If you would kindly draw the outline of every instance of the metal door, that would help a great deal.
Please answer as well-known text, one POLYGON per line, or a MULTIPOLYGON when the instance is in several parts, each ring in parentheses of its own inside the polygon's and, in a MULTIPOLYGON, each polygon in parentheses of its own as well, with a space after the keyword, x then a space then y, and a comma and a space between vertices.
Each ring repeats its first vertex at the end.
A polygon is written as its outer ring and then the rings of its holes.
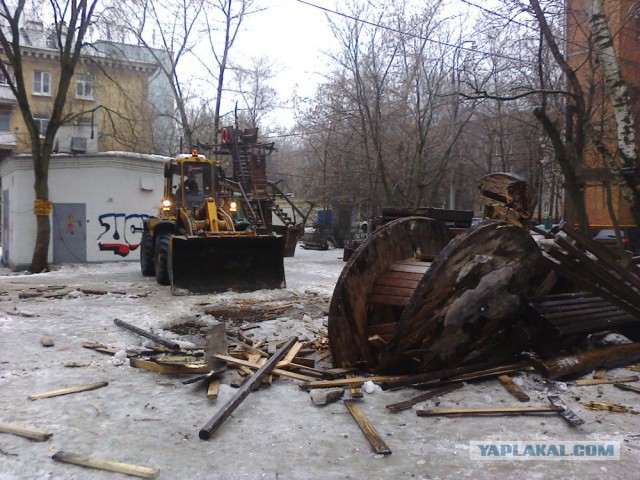
POLYGON ((56 203, 53 208, 53 264, 66 263, 85 263, 87 259, 86 234, 86 204, 56 203))

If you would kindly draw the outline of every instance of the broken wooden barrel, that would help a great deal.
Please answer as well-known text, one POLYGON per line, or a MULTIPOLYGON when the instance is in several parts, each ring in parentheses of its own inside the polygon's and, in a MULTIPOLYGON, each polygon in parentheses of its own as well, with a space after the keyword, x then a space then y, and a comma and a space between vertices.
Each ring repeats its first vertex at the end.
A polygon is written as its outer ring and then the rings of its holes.
POLYGON ((335 363, 343 367, 358 367, 396 373, 450 368, 465 364, 510 358, 521 346, 513 334, 518 312, 530 290, 530 281, 542 256, 538 246, 531 236, 521 228, 501 221, 487 221, 453 239, 444 224, 431 219, 411 217, 392 222, 374 233, 354 254, 346 265, 337 282, 329 312, 329 339, 335 363), (423 261, 432 258, 433 262, 423 261))

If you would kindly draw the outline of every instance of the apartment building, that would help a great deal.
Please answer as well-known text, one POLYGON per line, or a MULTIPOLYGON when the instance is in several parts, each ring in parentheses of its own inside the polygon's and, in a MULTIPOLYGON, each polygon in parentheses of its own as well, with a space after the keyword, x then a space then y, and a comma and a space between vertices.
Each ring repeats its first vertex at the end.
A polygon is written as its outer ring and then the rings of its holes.
MULTIPOLYGON (((158 62, 141 47, 110 42, 97 42, 87 46, 76 69, 65 107, 65 114, 69 120, 58 132, 55 145, 56 151, 60 153, 91 153, 109 151, 159 153, 165 146, 154 144, 154 130, 160 120, 154 113, 159 109, 151 104, 152 98, 164 102, 161 108, 165 111, 171 108, 172 96, 167 82, 158 71, 158 62), (150 95, 150 91, 165 93, 150 95)), ((32 111, 41 131, 45 130, 52 110, 58 81, 59 63, 55 39, 40 22, 27 22, 21 33, 24 54, 23 59, 27 90, 31 96, 32 111)), ((13 149, 15 153, 27 153, 31 151, 28 132, 15 99, 8 86, 7 79, 0 76, 0 155, 13 149)), ((166 134, 156 134, 155 138, 167 138, 166 134)), ((165 124, 162 128, 171 128, 165 124)))

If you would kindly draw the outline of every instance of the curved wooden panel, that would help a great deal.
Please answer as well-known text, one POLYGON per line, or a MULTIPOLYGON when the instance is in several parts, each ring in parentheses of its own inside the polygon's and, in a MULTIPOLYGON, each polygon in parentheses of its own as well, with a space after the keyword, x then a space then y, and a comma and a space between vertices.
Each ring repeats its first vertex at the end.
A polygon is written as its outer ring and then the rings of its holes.
POLYGON ((475 361, 498 360, 500 355, 508 356, 519 348, 517 341, 509 335, 509 327, 529 290, 529 283, 541 260, 541 251, 531 235, 521 228, 501 221, 486 221, 452 241, 442 250, 416 288, 398 323, 395 337, 380 360, 381 369, 389 371, 435 370, 454 367, 475 361))
POLYGON ((331 301, 328 323, 328 335, 335 365, 350 367, 360 365, 373 366, 376 362, 376 358, 367 340, 367 328, 369 321, 371 307, 375 310, 375 306, 370 306, 368 300, 377 279, 393 265, 405 260, 436 255, 447 245, 451 238, 449 230, 442 222, 422 217, 408 217, 392 221, 375 232, 353 253, 338 279, 331 301))

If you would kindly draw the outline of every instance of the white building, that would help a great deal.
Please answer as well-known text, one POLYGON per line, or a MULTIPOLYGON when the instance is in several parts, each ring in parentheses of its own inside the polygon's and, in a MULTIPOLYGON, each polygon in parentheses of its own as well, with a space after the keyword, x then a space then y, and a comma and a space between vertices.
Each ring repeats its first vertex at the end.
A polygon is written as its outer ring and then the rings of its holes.
MULTIPOLYGON (((139 260, 142 219, 156 215, 163 193, 163 170, 166 157, 122 152, 104 152, 84 155, 57 154, 52 157, 49 172, 50 200, 54 203, 50 218, 52 232, 48 259, 51 264, 139 260)), ((36 238, 36 217, 34 213, 34 173, 30 155, 17 155, 0 160, 0 183, 2 190, 2 263, 15 271, 27 269, 31 264, 36 238)))

